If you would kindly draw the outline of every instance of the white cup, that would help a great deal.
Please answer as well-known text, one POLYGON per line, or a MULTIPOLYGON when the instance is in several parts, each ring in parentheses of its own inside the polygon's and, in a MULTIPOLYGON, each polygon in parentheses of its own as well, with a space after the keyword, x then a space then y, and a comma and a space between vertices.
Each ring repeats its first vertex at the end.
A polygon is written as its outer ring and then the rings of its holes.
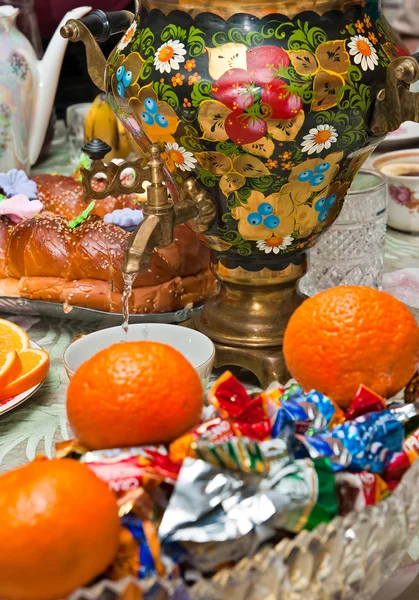
POLYGON ((100 330, 81 337, 72 343, 66 350, 63 357, 65 368, 69 377, 72 377, 79 366, 103 349, 107 348, 113 344, 125 341, 153 341, 166 344, 178 350, 192 365, 200 377, 204 387, 208 384, 215 360, 215 347, 211 340, 206 336, 199 332, 189 328, 170 324, 152 324, 130 324, 127 337, 123 331, 121 326, 100 330))
POLYGON ((419 150, 404 150, 400 151, 387 153, 374 160, 372 166, 387 177, 389 186, 388 225, 393 228, 402 231, 412 233, 419 233, 419 150))

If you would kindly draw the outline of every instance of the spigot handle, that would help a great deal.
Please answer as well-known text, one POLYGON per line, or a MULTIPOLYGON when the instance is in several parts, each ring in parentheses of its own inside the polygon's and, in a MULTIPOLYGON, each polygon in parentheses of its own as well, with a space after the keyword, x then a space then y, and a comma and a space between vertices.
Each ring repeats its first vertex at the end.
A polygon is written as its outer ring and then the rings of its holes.
POLYGON ((87 155, 90 159, 95 160, 103 160, 106 156, 113 149, 107 143, 102 140, 96 138, 86 143, 82 148, 82 152, 87 155))
POLYGON ((144 183, 150 181, 150 168, 141 158, 130 161, 125 161, 118 165, 114 163, 105 164, 103 160, 112 149, 108 144, 99 139, 94 139, 83 146, 82 150, 92 161, 90 168, 81 168, 83 191, 83 198, 84 202, 88 203, 93 200, 103 200, 110 196, 116 197, 123 195, 138 193, 144 193, 144 183), (122 180, 122 175, 125 170, 130 168, 134 171, 135 181, 129 186, 123 185, 122 180), (105 175, 105 187, 101 190, 97 190, 93 185, 93 181, 98 174, 105 175))
POLYGON ((419 80, 419 68, 418 55, 399 57, 392 61, 387 68, 386 81, 385 88, 380 89, 377 94, 370 127, 371 132, 375 135, 380 136, 398 129, 404 121, 412 121, 419 122, 419 93, 414 93, 409 90, 409 86, 419 80))
POLYGON ((91 33, 97 42, 102 43, 107 41, 112 35, 120 33, 125 33, 130 26, 135 16, 130 11, 119 11, 106 13, 101 10, 97 9, 92 11, 89 15, 78 20, 84 24, 91 33))

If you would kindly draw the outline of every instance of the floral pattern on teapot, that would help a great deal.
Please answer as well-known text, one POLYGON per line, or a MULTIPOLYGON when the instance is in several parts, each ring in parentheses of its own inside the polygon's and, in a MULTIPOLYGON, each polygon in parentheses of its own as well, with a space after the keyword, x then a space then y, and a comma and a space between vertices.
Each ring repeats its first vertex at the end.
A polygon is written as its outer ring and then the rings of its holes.
POLYGON ((134 22, 109 61, 108 71, 111 105, 134 136, 140 138, 143 131, 150 141, 159 143, 168 169, 179 183, 191 172, 196 173, 204 186, 212 192, 220 215, 206 237, 207 243, 233 261, 250 256, 260 264, 283 257, 281 267, 313 244, 320 233, 334 221, 340 212, 345 195, 355 174, 381 139, 369 135, 368 126, 376 86, 385 81, 386 68, 393 58, 407 54, 380 13, 376 1, 362 6, 354 6, 344 13, 336 11, 320 16, 313 12, 302 13, 291 19, 283 15, 268 15, 261 19, 244 14, 236 15, 227 21, 208 13, 193 18, 179 10, 166 16, 158 10, 143 14, 140 20, 134 22))

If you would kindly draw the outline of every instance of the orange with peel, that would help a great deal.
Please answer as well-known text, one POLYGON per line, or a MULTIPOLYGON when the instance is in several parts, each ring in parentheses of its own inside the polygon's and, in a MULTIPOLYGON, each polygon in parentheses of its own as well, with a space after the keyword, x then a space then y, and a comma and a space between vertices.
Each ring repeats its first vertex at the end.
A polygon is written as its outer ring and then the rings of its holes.
POLYGON ((390 398, 402 389, 415 374, 419 363, 419 329, 414 317, 406 306, 389 294, 366 287, 356 286, 341 286, 326 291, 306 300, 293 314, 286 329, 284 340, 284 354, 287 367, 291 374, 306 391, 315 389, 332 398, 344 409, 348 407, 360 384, 367 386, 385 398, 390 398))
POLYGON ((26 332, 16 324, 10 321, 4 319, 0 319, 0 353, 6 352, 12 350, 19 352, 30 347, 30 340, 26 332))
POLYGON ((19 357, 15 349, 1 353, 0 351, 0 389, 8 383, 8 382, 16 377, 20 370, 21 364, 19 357))
POLYGON ((70 424, 79 441, 88 448, 98 449, 169 442, 187 432, 201 420, 203 405, 203 389, 198 374, 183 355, 168 345, 155 342, 142 341, 116 344, 100 352, 81 365, 72 378, 67 392, 67 412, 70 424))
POLYGON ((65 598, 78 587, 89 583, 108 568, 117 553, 120 527, 116 498, 105 483, 100 480, 84 465, 69 459, 57 460, 39 460, 0 476, 0 581, 0 599, 5 600, 56 600, 65 598))
POLYGON ((47 376, 49 368, 49 354, 43 350, 35 348, 28 348, 20 352, 17 356, 18 363, 17 368, 14 372, 12 379, 8 378, 7 383, 0 387, 0 402, 18 395, 28 390, 42 382, 47 376))

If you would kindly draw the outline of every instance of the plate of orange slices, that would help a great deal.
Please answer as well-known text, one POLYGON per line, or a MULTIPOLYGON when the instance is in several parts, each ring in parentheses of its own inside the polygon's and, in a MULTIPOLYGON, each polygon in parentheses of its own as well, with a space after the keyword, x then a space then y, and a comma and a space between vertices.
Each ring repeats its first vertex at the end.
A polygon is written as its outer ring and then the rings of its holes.
POLYGON ((32 341, 24 330, 14 323, 4 319, 0 319, 0 415, 20 405, 37 391, 48 375, 50 361, 48 353, 42 349, 36 343, 32 341))

